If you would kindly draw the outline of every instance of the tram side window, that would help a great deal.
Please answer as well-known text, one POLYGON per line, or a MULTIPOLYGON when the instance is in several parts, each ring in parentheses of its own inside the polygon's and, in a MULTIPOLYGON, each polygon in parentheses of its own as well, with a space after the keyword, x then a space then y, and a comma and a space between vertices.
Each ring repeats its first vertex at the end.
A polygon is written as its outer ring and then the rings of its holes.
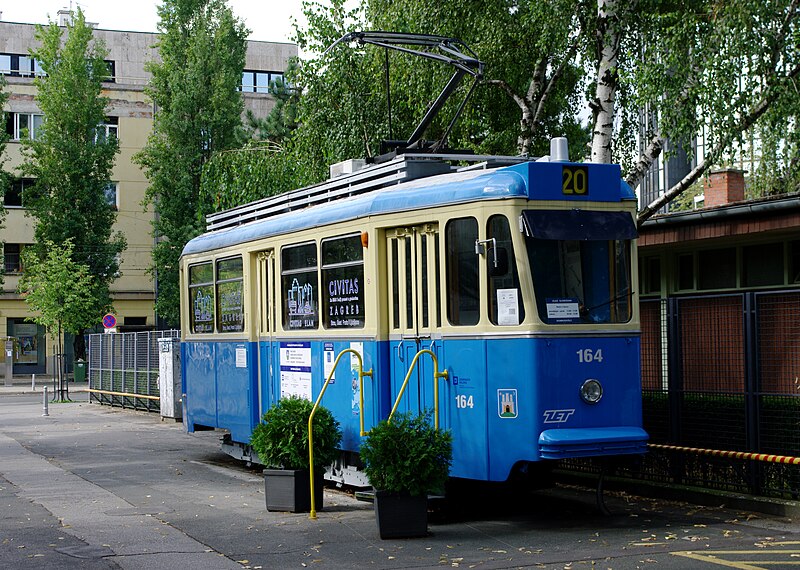
POLYGON ((475 253, 475 242, 478 238, 478 221, 474 218, 462 218, 451 220, 446 227, 446 238, 447 308, 448 321, 453 325, 474 325, 478 323, 480 311, 479 294, 479 278, 478 257, 475 253))
POLYGON ((322 297, 323 323, 325 328, 363 328, 365 323, 364 298, 364 274, 363 251, 360 234, 327 240, 321 243, 322 267, 322 297))
POLYGON ((217 278, 216 282, 217 304, 217 331, 222 332, 240 332, 244 331, 243 272, 242 257, 236 257, 217 261, 217 278))
POLYGON ((316 329, 319 323, 318 302, 317 246, 314 242, 300 245, 283 247, 281 255, 281 267, 283 302, 282 312, 283 318, 283 327, 288 330, 316 329))
POLYGON ((490 320, 494 325, 513 326, 520 324, 525 317, 524 305, 521 295, 519 278, 508 219, 502 215, 496 215, 489 218, 487 225, 487 237, 490 243, 487 249, 486 257, 488 281, 488 299, 490 320))
POLYGON ((214 327, 214 283, 213 266, 211 262, 189 266, 189 289, 190 311, 190 329, 192 333, 213 333, 214 327))

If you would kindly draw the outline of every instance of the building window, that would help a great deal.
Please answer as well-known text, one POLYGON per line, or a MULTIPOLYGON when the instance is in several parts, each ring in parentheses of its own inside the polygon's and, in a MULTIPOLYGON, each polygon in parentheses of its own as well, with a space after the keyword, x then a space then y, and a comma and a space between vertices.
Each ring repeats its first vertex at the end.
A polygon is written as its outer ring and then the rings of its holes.
POLYGON ((32 77, 35 75, 43 75, 41 68, 40 63, 27 55, 16 54, 0 53, 0 74, 19 77, 32 77))
POLYGON ((44 116, 40 114, 7 112, 6 115, 6 132, 10 139, 17 141, 26 138, 35 139, 39 136, 42 125, 44 121, 44 116))
POLYGON ((742 280, 742 285, 746 287, 753 287, 775 285, 782 285, 784 281, 784 252, 783 243, 744 246, 742 250, 743 271, 742 280))
POLYGON ((269 93, 269 88, 276 81, 284 81, 284 74, 281 72, 273 72, 249 70, 244 70, 242 77, 241 92, 269 93))
POLYGON ((789 266, 790 270, 789 275, 789 284, 800 284, 800 240, 789 242, 790 253, 789 251, 789 266))
POLYGON ((35 179, 27 178, 18 178, 12 180, 10 185, 7 190, 4 199, 4 203, 6 207, 22 207, 24 203, 24 192, 35 184, 35 179))
POLYGON ((110 137, 118 138, 118 117, 107 117, 103 123, 99 124, 95 133, 95 141, 102 140, 106 140, 110 137))
POLYGON ((119 206, 118 201, 118 184, 115 182, 108 182, 104 188, 104 192, 106 203, 110 205, 113 209, 118 209, 119 206))
POLYGON ((213 266, 211 262, 189 266, 189 279, 190 329, 192 333, 213 333, 214 327, 214 285, 213 266))
POLYGON ((692 290, 695 288, 694 279, 694 257, 692 253, 680 255, 678 258, 678 277, 677 290, 681 291, 692 290))
POLYGON ((360 234, 323 241, 321 245, 322 261, 322 284, 323 320, 325 328, 363 328, 365 323, 364 298, 364 273, 363 250, 360 234))
POLYGON ((661 259, 657 257, 643 258, 640 263, 640 279, 643 295, 661 293, 661 259))
POLYGON ((108 75, 102 80, 105 82, 115 82, 116 75, 115 70, 115 61, 111 60, 105 60, 108 70, 108 75))
POLYGON ((476 325, 479 320, 479 276, 478 257, 475 253, 475 243, 478 238, 478 224, 475 218, 452 219, 446 226, 446 238, 447 310, 449 322, 454 325, 476 325))
POLYGON ((22 272, 21 253, 23 248, 22 244, 14 243, 6 243, 3 245, 4 263, 4 269, 6 274, 17 274, 22 272))
POLYGON ((233 332, 242 332, 244 328, 244 317, 243 262, 241 256, 217 261, 216 267, 217 271, 216 287, 217 301, 217 330, 222 333, 233 332))
POLYGON ((283 327, 288 330, 311 329, 317 329, 319 320, 318 300, 317 250, 315 242, 300 245, 284 247, 281 253, 282 292, 284 301, 282 309, 283 327))
POLYGON ((736 287, 737 268, 735 248, 720 249, 700 251, 698 254, 698 289, 703 290, 734 288, 736 287))

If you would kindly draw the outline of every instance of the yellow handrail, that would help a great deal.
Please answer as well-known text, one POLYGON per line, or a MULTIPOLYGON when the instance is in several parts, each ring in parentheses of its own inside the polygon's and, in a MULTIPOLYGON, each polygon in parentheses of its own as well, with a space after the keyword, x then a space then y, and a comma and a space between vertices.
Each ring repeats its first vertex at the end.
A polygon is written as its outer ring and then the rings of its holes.
POLYGON ((417 353, 412 361, 394 405, 390 413, 387 421, 390 421, 396 410, 402 397, 419 356, 426 353, 431 355, 434 365, 434 426, 438 431, 439 423, 439 413, 438 378, 448 378, 448 372, 446 369, 439 373, 438 360, 435 354, 430 349, 422 349, 417 353))
POLYGON ((340 359, 344 354, 349 352, 356 355, 358 362, 360 407, 359 408, 361 436, 365 435, 364 428, 364 417, 363 380, 364 376, 368 376, 372 377, 373 373, 372 369, 366 372, 363 371, 363 363, 361 355, 353 349, 345 349, 338 354, 330 373, 326 379, 310 414, 308 422, 309 460, 309 477, 311 497, 311 509, 309 519, 316 519, 314 488, 314 470, 313 447, 313 433, 312 424, 314 415, 319 406, 323 396, 334 374, 340 359))

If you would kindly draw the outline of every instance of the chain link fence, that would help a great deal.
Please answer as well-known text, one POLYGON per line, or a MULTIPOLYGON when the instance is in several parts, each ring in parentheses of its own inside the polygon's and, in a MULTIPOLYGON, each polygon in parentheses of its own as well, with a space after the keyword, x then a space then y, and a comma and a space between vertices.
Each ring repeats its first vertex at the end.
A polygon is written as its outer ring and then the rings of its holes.
POLYGON ((90 401, 102 404, 155 412, 160 412, 159 393, 159 353, 158 338, 180 338, 180 331, 175 330, 127 333, 103 334, 89 334, 88 357, 88 376, 90 401))

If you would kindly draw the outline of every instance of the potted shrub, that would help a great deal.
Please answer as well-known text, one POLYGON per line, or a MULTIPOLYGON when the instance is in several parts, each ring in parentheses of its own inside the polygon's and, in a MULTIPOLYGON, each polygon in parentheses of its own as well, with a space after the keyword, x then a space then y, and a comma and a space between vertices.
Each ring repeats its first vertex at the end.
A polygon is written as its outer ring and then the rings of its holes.
POLYGON ((417 415, 403 414, 394 416, 391 421, 384 420, 371 429, 361 447, 360 456, 364 464, 364 471, 375 490, 375 512, 380 538, 420 537, 427 535, 427 493, 442 490, 448 477, 452 454, 452 438, 450 432, 435 429, 431 423, 430 412, 417 415))
MULTIPOLYGON (((313 406, 313 402, 297 397, 282 398, 263 415, 262 422, 258 424, 251 435, 250 444, 264 466, 266 504, 268 511, 309 512, 311 505, 309 482, 310 472, 309 465, 308 422, 313 406)), ((319 407, 314 416, 313 425, 315 504, 317 511, 323 508, 322 494, 324 467, 331 464, 337 456, 341 435, 339 424, 327 408, 319 407)))

